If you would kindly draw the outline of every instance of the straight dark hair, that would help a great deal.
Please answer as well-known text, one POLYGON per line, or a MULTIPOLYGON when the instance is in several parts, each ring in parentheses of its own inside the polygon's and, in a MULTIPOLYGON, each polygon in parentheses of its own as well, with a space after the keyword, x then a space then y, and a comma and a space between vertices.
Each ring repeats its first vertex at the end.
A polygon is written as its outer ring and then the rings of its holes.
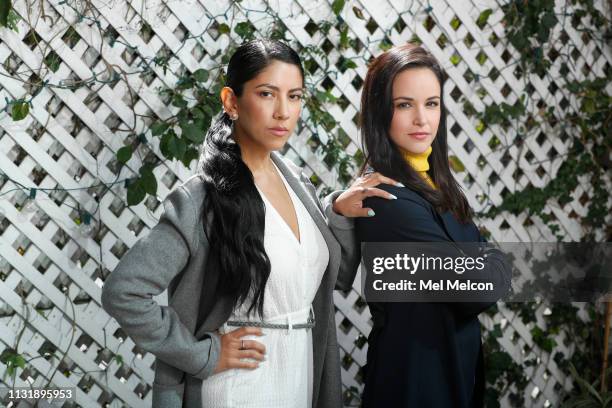
POLYGON ((443 87, 447 76, 433 55, 419 45, 408 43, 390 49, 377 57, 370 63, 364 84, 361 101, 360 124, 362 139, 362 149, 365 154, 365 161, 360 173, 363 174, 368 166, 384 175, 401 182, 407 187, 417 192, 427 200, 440 212, 451 211, 459 221, 466 223, 471 220, 473 213, 461 188, 452 175, 448 160, 446 117, 447 113, 443 98, 443 87), (403 157, 399 148, 390 138, 389 131, 394 112, 393 97, 392 93, 394 80, 399 73, 409 69, 422 67, 430 69, 436 76, 439 82, 441 91, 440 100, 441 115, 438 130, 432 145, 432 151, 428 158, 430 166, 430 176, 438 189, 432 188, 403 157))
MULTIPOLYGON (((265 206, 256 188, 252 173, 242 159, 240 147, 233 137, 233 124, 228 114, 222 110, 213 120, 204 140, 198 165, 198 169, 205 183, 207 191, 202 218, 209 242, 211 255, 217 259, 220 270, 218 288, 222 293, 230 295, 234 306, 240 306, 252 295, 252 301, 247 313, 250 314, 255 308, 263 319, 264 290, 271 270, 270 261, 264 248, 265 206)), ((299 56, 291 47, 279 41, 273 40, 252 40, 239 46, 231 57, 228 64, 225 85, 231 88, 238 98, 242 95, 245 82, 254 78, 275 60, 295 65, 299 68, 304 82, 304 73, 299 56)))

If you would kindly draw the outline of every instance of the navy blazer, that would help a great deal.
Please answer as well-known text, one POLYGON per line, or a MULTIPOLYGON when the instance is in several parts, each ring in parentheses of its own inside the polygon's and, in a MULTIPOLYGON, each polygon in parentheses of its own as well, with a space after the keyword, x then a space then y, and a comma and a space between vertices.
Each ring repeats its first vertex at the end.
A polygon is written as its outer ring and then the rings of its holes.
MULTIPOLYGON (((481 343, 480 324, 476 316, 496 302, 464 303, 419 303, 415 302, 395 303, 368 303, 374 324, 368 339, 369 346, 364 374, 363 407, 414 407, 457 408, 480 407, 484 406, 484 364, 481 343)), ((355 225, 358 239, 362 242, 480 242, 485 241, 472 221, 462 225, 451 212, 439 214, 428 201, 416 192, 408 188, 382 184, 378 187, 398 197, 397 201, 373 197, 364 200, 364 206, 375 210, 375 216, 356 218, 355 225)), ((506 288, 510 286, 511 268, 502 256, 486 257, 485 270, 494 281, 506 288)))

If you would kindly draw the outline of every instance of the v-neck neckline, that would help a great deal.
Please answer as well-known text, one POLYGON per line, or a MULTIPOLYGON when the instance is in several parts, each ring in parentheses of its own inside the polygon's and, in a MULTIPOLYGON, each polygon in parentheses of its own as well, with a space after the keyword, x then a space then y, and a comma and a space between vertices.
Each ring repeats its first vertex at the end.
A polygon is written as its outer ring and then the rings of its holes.
POLYGON ((266 203, 266 207, 271 207, 273 214, 274 212, 287 231, 292 237, 294 239, 298 246, 302 247, 303 235, 303 230, 302 226, 300 222, 300 217, 298 211, 298 207, 292 193, 292 189, 286 180, 284 176, 276 164, 272 161, 273 165, 275 166, 276 170, 280 177, 287 191, 292 204, 298 226, 299 239, 295 234, 290 226, 287 222, 281 215, 272 203, 268 199, 261 189, 255 184, 256 187, 259 192, 261 197, 266 203))

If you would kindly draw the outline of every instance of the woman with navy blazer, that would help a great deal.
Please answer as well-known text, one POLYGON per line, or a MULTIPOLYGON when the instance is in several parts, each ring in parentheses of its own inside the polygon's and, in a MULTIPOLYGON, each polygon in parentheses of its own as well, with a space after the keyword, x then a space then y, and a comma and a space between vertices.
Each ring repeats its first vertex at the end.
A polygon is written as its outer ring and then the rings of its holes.
MULTIPOLYGON (((403 183, 405 187, 382 184, 380 188, 396 196, 397 200, 384 200, 373 197, 362 202, 375 215, 371 217, 356 219, 355 226, 358 239, 363 242, 475 242, 484 241, 472 219, 472 211, 462 191, 450 172, 446 136, 446 117, 442 92, 445 76, 437 60, 422 47, 410 43, 390 49, 374 59, 369 68, 364 85, 361 103, 361 128, 366 159, 361 178, 367 179, 373 170, 403 183)), ((490 302, 432 303, 402 302, 368 303, 373 319, 373 327, 368 339, 367 363, 364 368, 365 384, 362 401, 364 407, 456 408, 479 407, 483 405, 484 373, 480 326, 477 316, 494 303, 490 302)), ((509 288, 510 270, 501 253, 488 249, 484 272, 499 286, 509 288)))

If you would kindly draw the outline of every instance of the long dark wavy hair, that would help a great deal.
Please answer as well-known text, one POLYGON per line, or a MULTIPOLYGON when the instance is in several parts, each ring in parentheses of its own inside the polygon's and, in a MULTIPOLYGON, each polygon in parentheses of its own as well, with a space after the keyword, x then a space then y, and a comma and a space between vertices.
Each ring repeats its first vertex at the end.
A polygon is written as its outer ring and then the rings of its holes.
POLYGON ((374 59, 369 66, 363 88, 361 102, 360 123, 362 138, 362 149, 365 153, 365 163, 361 170, 362 175, 369 165, 375 170, 402 183, 421 195, 437 209, 442 212, 450 210, 460 222, 466 223, 471 220, 473 213, 463 192, 451 173, 448 158, 446 118, 447 114, 442 91, 447 76, 434 56, 422 47, 411 43, 391 48, 374 59), (423 66, 433 71, 439 82, 441 91, 440 100, 441 115, 438 130, 432 145, 432 151, 428 158, 431 178, 438 188, 434 190, 404 159, 399 148, 390 138, 389 131, 394 112, 392 89, 395 77, 402 71, 423 66))
MULTIPOLYGON (((228 114, 222 110, 212 121, 202 146, 198 166, 199 172, 205 183, 207 193, 203 205, 202 221, 210 244, 210 255, 216 257, 220 269, 218 289, 232 298, 235 306, 241 306, 252 294, 252 302, 248 310, 249 315, 254 309, 263 318, 264 289, 270 274, 270 261, 264 248, 265 206, 256 188, 252 173, 242 159, 240 147, 233 137, 233 126, 228 114)), ((295 65, 299 68, 304 82, 304 73, 299 56, 291 47, 277 40, 252 40, 239 46, 231 57, 227 69, 225 86, 230 87, 238 98, 242 95, 245 82, 254 78, 271 63, 276 60, 295 65)))

